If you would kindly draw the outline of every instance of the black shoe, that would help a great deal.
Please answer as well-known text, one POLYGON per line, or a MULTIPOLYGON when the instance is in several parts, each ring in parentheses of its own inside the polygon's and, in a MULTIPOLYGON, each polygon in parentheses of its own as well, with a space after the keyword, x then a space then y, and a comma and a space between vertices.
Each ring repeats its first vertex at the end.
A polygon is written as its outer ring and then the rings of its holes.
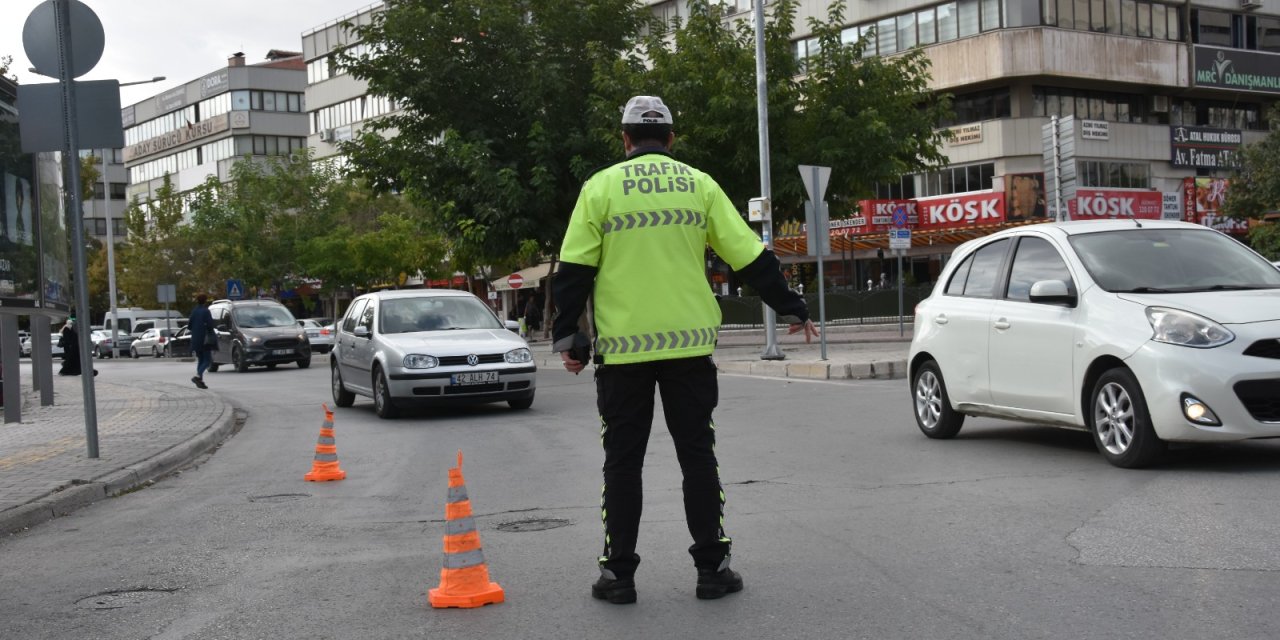
POLYGON ((198 388, 203 389, 207 389, 207 386, 200 377, 192 377, 191 380, 198 388))
POLYGON ((696 592, 696 598, 701 599, 718 599, 729 593, 740 592, 743 588, 743 580, 740 574, 728 568, 718 571, 708 569, 699 569, 696 592))
POLYGON ((603 575, 592 586, 591 591, 593 598, 604 600, 614 604, 621 604, 636 603, 637 596, 633 578, 610 578, 603 575))

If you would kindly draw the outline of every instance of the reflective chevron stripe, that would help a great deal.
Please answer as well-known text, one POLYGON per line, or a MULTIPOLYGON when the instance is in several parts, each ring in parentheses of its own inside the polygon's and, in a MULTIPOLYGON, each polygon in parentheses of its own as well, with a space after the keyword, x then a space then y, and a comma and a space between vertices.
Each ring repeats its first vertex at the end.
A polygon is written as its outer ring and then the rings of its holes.
POLYGON ((482 550, 478 549, 477 550, 459 553, 448 553, 444 554, 444 568, 449 569, 459 569, 482 565, 485 563, 482 550))
POLYGON ((597 349, 599 354, 632 354, 715 345, 719 331, 714 328, 702 328, 704 329, 663 332, 622 337, 600 337, 597 341, 597 349))
POLYGON ((705 215, 701 212, 684 209, 672 209, 666 210, 627 213, 615 216, 602 224, 602 234, 632 229, 672 225, 689 225, 705 229, 707 224, 705 215))

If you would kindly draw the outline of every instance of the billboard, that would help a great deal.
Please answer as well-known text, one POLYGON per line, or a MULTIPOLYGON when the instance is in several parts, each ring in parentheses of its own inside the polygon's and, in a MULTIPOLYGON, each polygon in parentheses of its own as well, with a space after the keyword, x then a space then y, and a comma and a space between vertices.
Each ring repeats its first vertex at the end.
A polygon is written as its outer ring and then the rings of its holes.
POLYGON ((16 119, 5 117, 0 119, 0 307, 23 309, 44 308, 62 311, 69 310, 71 295, 69 283, 69 250, 62 179, 61 154, 53 153, 27 154, 21 152, 19 128, 16 119))

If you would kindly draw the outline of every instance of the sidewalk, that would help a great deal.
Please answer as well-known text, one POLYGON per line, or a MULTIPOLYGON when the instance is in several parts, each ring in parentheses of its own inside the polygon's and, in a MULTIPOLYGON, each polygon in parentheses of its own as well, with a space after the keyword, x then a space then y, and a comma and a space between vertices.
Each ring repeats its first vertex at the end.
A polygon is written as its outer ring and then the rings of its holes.
POLYGON ((218 395, 190 387, 140 381, 126 385, 97 380, 95 386, 99 459, 88 458, 81 377, 54 377, 54 405, 41 407, 38 393, 30 390, 30 379, 24 371, 23 422, 0 424, 0 534, 14 533, 96 501, 133 490, 197 458, 231 433, 234 425, 233 408, 218 395))
MULTIPOLYGON (((0 424, 0 534, 11 534, 70 512, 76 508, 138 488, 188 463, 214 447, 232 432, 235 422, 233 408, 217 394, 187 386, 144 381, 121 384, 96 380, 99 458, 88 459, 80 377, 54 377, 55 405, 41 408, 38 393, 31 391, 29 373, 24 371, 23 422, 0 424)), ((725 330, 714 356, 721 372, 748 375, 816 379, 904 378, 912 327, 900 337, 897 326, 827 326, 827 359, 822 361, 820 341, 805 344, 802 337, 779 330, 777 340, 783 360, 761 360, 765 342, 764 330, 725 330)), ((561 359, 550 351, 550 340, 530 340, 537 364, 544 369, 561 369, 561 359)))

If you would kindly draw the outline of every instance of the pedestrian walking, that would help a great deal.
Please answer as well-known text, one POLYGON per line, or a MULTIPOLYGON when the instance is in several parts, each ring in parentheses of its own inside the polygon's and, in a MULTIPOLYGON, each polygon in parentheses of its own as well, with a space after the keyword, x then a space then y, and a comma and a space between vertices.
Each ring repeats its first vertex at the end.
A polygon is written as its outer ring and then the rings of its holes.
POLYGON ((553 292, 558 311, 553 324, 553 351, 560 352, 565 369, 576 374, 593 360, 604 451, 602 513, 606 543, 598 561, 602 576, 592 585, 592 596, 617 604, 636 601, 634 576, 640 560, 636 550, 642 502, 642 466, 653 419, 655 386, 662 397, 664 413, 682 471, 685 513, 693 544, 689 549, 697 572, 696 596, 710 600, 743 589, 742 577, 729 567, 731 542, 723 527, 724 496, 719 477, 712 412, 718 401, 717 372, 712 358, 722 314, 705 276, 705 250, 708 245, 778 313, 798 318, 790 333, 803 331, 807 341, 818 335, 802 298, 789 290, 776 257, 763 247, 716 181, 669 154, 674 138, 672 113, 659 97, 635 96, 627 104, 622 115, 622 138, 626 159, 594 173, 583 186, 563 241, 553 292), (595 356, 591 357, 592 340, 578 329, 589 295, 593 305, 595 356))
POLYGON ((217 350, 217 338, 213 324, 213 320, 208 307, 208 296, 204 294, 198 294, 197 303, 188 320, 188 327, 191 340, 191 351, 196 360, 196 375, 191 380, 199 389, 207 389, 207 385, 203 380, 203 375, 212 362, 212 352, 217 350))
MULTIPOLYGON (((58 344, 63 350, 63 362, 59 371, 59 375, 68 376, 82 375, 81 354, 80 345, 76 323, 76 316, 71 314, 61 329, 58 344)), ((95 368, 92 373, 96 376, 98 372, 95 368)))

